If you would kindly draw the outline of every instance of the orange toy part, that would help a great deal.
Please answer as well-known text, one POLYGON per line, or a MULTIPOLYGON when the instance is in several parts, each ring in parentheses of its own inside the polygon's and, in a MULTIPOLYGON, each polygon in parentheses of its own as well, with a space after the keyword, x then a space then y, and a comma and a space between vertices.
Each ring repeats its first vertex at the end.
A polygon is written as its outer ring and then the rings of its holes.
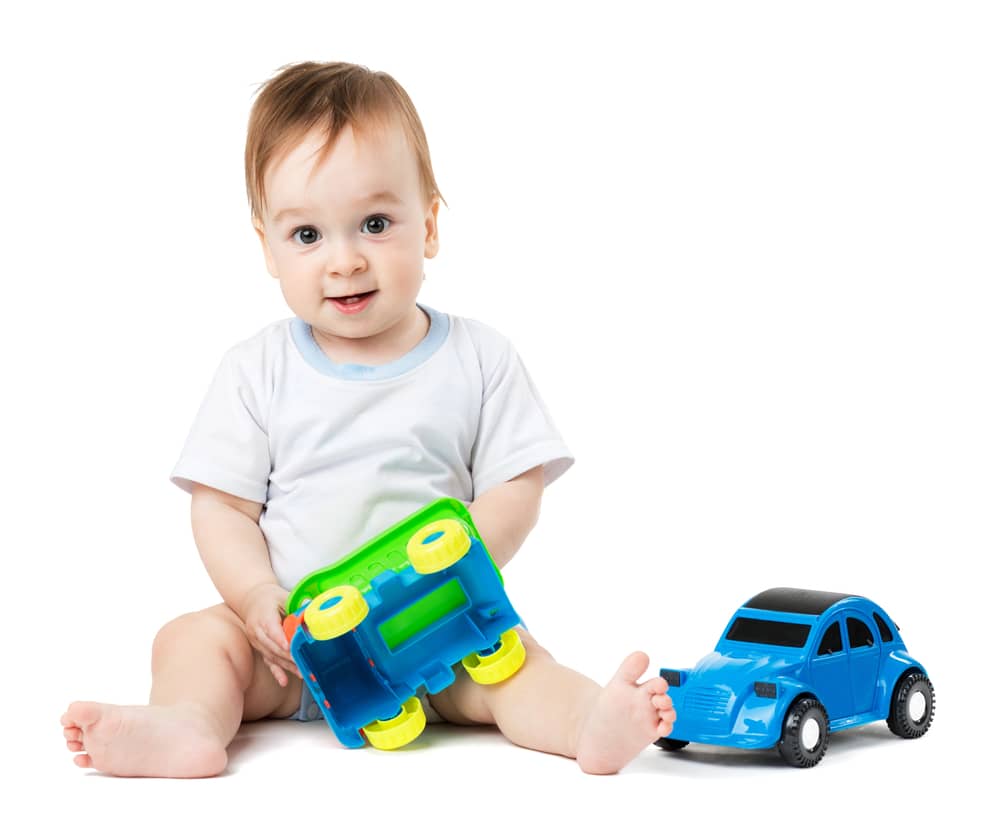
POLYGON ((283 629, 288 643, 290 644, 298 627, 301 625, 302 619, 301 615, 297 614, 291 614, 286 616, 282 624, 283 629))

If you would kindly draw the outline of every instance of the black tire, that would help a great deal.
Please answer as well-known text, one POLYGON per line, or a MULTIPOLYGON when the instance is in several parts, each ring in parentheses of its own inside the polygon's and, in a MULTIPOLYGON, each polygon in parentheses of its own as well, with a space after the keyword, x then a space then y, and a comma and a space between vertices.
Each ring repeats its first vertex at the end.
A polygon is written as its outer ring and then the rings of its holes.
POLYGON ((928 677, 923 672, 915 671, 901 677, 894 690, 888 717, 886 721, 889 728, 893 733, 905 739, 915 739, 924 735, 930 727, 934 715, 935 699, 933 687, 928 677), (922 712, 918 704, 915 712, 914 705, 919 702, 918 697, 922 697, 922 712))
POLYGON ((678 751, 689 745, 688 741, 677 740, 665 737, 659 739, 653 744, 666 751, 678 751))
POLYGON ((829 719, 824 707, 816 698, 807 697, 799 700, 790 707, 783 726, 782 735, 777 747, 782 758, 791 765, 800 768, 809 768, 819 763, 827 750, 829 739, 829 719))

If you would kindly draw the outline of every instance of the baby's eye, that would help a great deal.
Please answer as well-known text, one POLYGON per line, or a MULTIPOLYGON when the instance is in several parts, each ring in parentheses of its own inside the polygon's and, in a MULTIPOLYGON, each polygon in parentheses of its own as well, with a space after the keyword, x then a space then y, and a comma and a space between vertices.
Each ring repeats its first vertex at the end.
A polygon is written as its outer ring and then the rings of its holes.
POLYGON ((296 228, 291 235, 294 240, 300 233, 302 236, 299 241, 308 246, 314 244, 318 237, 318 233, 315 228, 307 226, 304 227, 296 228))
POLYGON ((371 235, 381 235, 388 229, 388 225, 392 223, 388 217, 381 215, 376 215, 367 218, 362 224, 363 233, 366 227, 371 235))

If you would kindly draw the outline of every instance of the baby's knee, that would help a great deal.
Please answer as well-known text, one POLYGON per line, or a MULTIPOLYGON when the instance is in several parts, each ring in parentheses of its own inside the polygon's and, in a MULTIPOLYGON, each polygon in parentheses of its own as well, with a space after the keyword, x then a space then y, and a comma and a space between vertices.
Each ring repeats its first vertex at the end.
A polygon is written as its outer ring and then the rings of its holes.
POLYGON ((152 649, 154 662, 179 649, 189 650, 194 646, 200 647, 218 645, 227 649, 248 645, 245 634, 238 619, 232 611, 223 604, 208 608, 183 614, 162 626, 154 638, 152 649))

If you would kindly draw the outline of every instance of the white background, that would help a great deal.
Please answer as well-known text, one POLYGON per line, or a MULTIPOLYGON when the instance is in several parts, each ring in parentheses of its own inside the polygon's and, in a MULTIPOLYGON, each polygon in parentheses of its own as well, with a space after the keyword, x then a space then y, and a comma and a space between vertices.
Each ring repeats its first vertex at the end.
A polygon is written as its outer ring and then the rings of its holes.
POLYGON ((389 809, 406 825, 514 822, 537 810, 553 820, 611 819, 772 825, 800 819, 813 826, 892 820, 927 826, 973 813, 988 797, 981 786, 995 758, 994 558, 998 550, 998 248, 1000 27, 993 3, 917 2, 614 4, 382 3, 50 4, 38 11, 5 10, 0 42, 3 74, 3 371, 5 619, 15 647, 4 668, 3 796, 79 826, 240 822, 364 818, 389 809), (223 350, 288 313, 250 227, 242 168, 246 121, 255 89, 283 65, 305 59, 354 61, 391 74, 407 88, 422 117, 447 207, 440 212, 441 254, 427 264, 426 303, 490 323, 513 339, 578 461, 546 494, 540 525, 504 574, 516 607, 558 659, 604 683, 629 650, 644 648, 658 666, 685 667, 710 650, 735 606, 761 589, 781 585, 859 592, 883 603, 936 683, 939 713, 926 739, 904 743, 879 725, 834 736, 824 762, 809 772, 787 769, 771 754, 691 749, 675 757, 651 748, 614 779, 584 777, 570 761, 513 748, 493 732, 431 727, 416 748, 393 754, 332 749, 324 724, 267 723, 243 729, 227 776, 200 782, 113 780, 73 766, 57 719, 71 699, 143 703, 148 692, 149 643, 164 621, 217 600, 190 537, 187 498, 166 479, 223 350))

